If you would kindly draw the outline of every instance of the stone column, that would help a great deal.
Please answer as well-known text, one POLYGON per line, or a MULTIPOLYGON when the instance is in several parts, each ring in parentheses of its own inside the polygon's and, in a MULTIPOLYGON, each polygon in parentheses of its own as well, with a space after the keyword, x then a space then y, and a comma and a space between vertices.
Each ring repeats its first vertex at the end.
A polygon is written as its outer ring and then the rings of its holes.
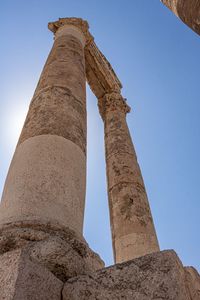
POLYGON ((11 222, 38 220, 44 222, 56 223, 70 228, 82 236, 86 181, 86 88, 84 47, 87 40, 86 33, 89 25, 84 20, 73 18, 66 18, 49 24, 49 28, 55 33, 55 42, 43 70, 31 103, 8 174, 5 185, 0 210, 0 224, 11 222))
POLYGON ((200 1, 198 0, 162 0, 160 1, 164 4, 177 16, 186 24, 193 30, 198 34, 200 35, 200 1))
POLYGON ((159 247, 149 206, 144 184, 134 148, 126 121, 126 114, 130 109, 126 102, 119 93, 112 92, 99 99, 98 103, 100 112, 104 122, 106 159, 107 179, 111 226, 113 247, 115 262, 120 263, 153 252, 159 251, 159 247))

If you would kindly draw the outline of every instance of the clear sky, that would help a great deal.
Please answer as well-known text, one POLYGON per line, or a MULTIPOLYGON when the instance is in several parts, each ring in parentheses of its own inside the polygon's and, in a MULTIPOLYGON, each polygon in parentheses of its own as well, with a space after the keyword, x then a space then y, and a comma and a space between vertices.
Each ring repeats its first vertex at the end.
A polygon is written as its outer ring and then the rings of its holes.
MULTIPOLYGON (((200 48, 200 37, 191 30, 177 18, 158 0, 69 0, 7 0, 1 2, 0 19, 1 26, 0 67, 0 191, 1 193, 8 169, 30 101, 46 59, 53 43, 52 33, 47 29, 47 22, 56 20, 60 17, 81 17, 88 20, 91 32, 94 36, 98 46, 111 63, 123 85, 122 92, 132 109, 127 118, 148 194, 161 249, 175 249, 184 265, 192 265, 200 270, 200 171, 200 99, 199 78, 200 62, 199 58, 200 48)), ((97 109, 97 100, 87 87, 88 129, 88 147, 87 190, 84 235, 90 246, 99 253, 108 266, 113 263, 107 202, 103 134, 103 125, 97 109)))

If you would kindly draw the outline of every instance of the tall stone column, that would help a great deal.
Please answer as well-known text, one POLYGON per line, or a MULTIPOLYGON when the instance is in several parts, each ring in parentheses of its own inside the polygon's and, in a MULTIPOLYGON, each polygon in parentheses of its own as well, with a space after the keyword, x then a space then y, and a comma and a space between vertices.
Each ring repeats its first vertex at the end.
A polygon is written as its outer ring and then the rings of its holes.
POLYGON ((112 92, 99 99, 98 103, 100 112, 104 122, 106 159, 107 179, 111 227, 114 256, 116 263, 123 262, 153 252, 159 251, 159 247, 156 235, 145 188, 137 158, 126 121, 126 114, 130 109, 126 102, 119 93, 112 92))
POLYGON ((198 0, 162 0, 160 1, 164 4, 178 17, 193 30, 198 34, 200 35, 200 1, 198 0))
POLYGON ((6 299, 60 299, 64 282, 72 277, 99 269, 104 265, 100 257, 89 248, 82 235, 84 211, 86 180, 86 84, 84 46, 90 41, 87 22, 77 18, 65 18, 49 24, 49 29, 55 33, 55 41, 43 70, 31 103, 8 174, 5 184, 0 209, 0 293, 6 299))
POLYGON ((43 70, 32 100, 29 109, 8 174, 5 185, 0 210, 0 223, 23 221, 38 220, 45 222, 57 223, 70 228, 82 236, 86 181, 86 87, 85 68, 84 47, 87 40, 88 23, 80 19, 70 18, 60 20, 49 24, 49 28, 55 33, 55 42, 43 70))

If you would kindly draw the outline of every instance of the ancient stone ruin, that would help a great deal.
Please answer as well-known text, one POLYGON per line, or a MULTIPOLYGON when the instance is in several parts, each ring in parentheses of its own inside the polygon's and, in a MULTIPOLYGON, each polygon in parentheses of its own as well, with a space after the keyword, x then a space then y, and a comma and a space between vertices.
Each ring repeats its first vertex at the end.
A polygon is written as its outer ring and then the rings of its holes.
POLYGON ((200 35, 200 0, 161 0, 163 4, 164 4, 178 17, 193 30, 198 34, 200 35))
POLYGON ((54 33, 55 41, 43 70, 32 100, 6 180, 0 207, 0 299, 29 300, 65 300, 92 299, 105 300, 124 299, 147 300, 151 299, 188 300, 200 300, 200 277, 193 267, 185 268, 173 250, 160 251, 144 184, 134 148, 126 121, 126 114, 131 110, 121 93, 122 86, 112 67, 97 47, 91 34, 87 22, 78 18, 62 18, 55 22, 49 23, 49 29, 54 33), (100 114, 104 123, 108 193, 114 258, 116 264, 106 268, 100 257, 90 249, 83 236, 83 226, 86 180, 86 79, 97 98, 100 114))

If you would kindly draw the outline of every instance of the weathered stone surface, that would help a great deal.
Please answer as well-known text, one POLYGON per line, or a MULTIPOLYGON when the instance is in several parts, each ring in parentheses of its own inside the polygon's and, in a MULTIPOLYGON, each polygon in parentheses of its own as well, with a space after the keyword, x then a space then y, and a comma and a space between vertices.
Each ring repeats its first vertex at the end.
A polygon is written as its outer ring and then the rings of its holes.
MULTIPOLYGON (((63 282, 72 277, 94 271, 104 266, 103 261, 90 249, 82 236, 86 179, 86 84, 84 47, 90 37, 87 31, 87 23, 80 19, 68 18, 51 24, 55 33, 55 42, 43 70, 31 103, 29 110, 9 171, 6 182, 0 207, 0 222, 1 226, 0 247, 0 252, 3 256, 14 251, 26 251, 27 260, 23 270, 27 269, 26 275, 29 277, 28 270, 33 270, 32 266, 39 266, 38 270, 43 269, 63 282)), ((24 282, 20 281, 15 299, 54 299, 53 282, 49 291, 45 292, 49 284, 41 295, 37 296, 41 288, 34 294, 35 285, 26 288, 26 279, 22 273, 19 278, 23 278, 24 282)), ((31 273, 36 283, 35 275, 31 273)), ((38 282, 40 286, 40 277, 38 282)))
POLYGON ((29 111, 18 143, 21 143, 28 138, 38 135, 50 134, 62 136, 77 144, 85 153, 86 149, 86 92, 85 88, 86 84, 84 51, 83 46, 77 38, 71 35, 64 35, 55 40, 54 45, 50 53, 42 73, 31 103, 29 111))
MULTIPOLYGON (((120 94, 122 86, 110 64, 97 47, 89 31, 87 22, 77 18, 63 18, 48 25, 55 34, 55 42, 42 73, 31 104, 7 178, 0 210, 0 299, 11 300, 41 300, 49 299, 56 300, 100 299, 171 300, 200 300, 200 283, 199 274, 192 268, 184 268, 176 255, 173 251, 158 252, 121 264, 102 269, 104 265, 100 257, 90 249, 82 236, 86 174, 86 104, 85 81, 85 58, 87 65, 86 71, 88 83, 99 100, 99 110, 105 124, 106 155, 109 199, 113 242, 115 257, 118 263, 159 249, 145 188, 125 117, 130 108, 120 94), (63 282, 66 282, 63 290, 63 282)), ((198 32, 199 28, 199 15, 193 9, 199 10, 199 1, 192 0, 192 10, 188 1, 175 0, 170 8, 198 32), (194 17, 195 22, 190 24, 186 11, 194 17)), ((168 6, 171 1, 163 0, 168 6)))
POLYGON ((66 35, 58 38, 55 42, 40 78, 39 82, 32 100, 28 114, 18 143, 20 143, 29 138, 38 135, 50 134, 62 136, 78 145, 85 154, 86 150, 86 96, 85 87, 86 83, 85 72, 85 64, 83 47, 77 39, 70 35, 66 35))
POLYGON ((46 222, 57 222, 74 230, 81 235, 83 231, 83 221, 85 201, 86 177, 86 85, 84 43, 84 32, 85 28, 83 25, 83 32, 70 23, 85 24, 81 19, 68 18, 69 28, 62 29, 64 20, 62 20, 52 49, 43 70, 31 103, 29 111, 8 174, 0 206, 0 224, 26 220, 42 220, 46 222))
POLYGON ((165 251, 151 254, 135 259, 131 261, 100 270, 89 275, 81 276, 68 280, 65 284, 63 291, 63 300, 91 300, 95 299, 102 300, 158 300, 164 299, 169 300, 192 300, 189 295, 185 282, 185 271, 180 261, 174 251, 165 251))
POLYGON ((200 300, 200 276, 196 270, 192 267, 184 267, 185 271, 186 285, 188 289, 190 297, 189 299, 192 300, 200 300))
POLYGON ((74 244, 71 244, 64 240, 60 237, 56 236, 51 236, 46 240, 36 243, 31 247, 30 252, 30 257, 47 268, 58 278, 64 282, 68 279, 81 274, 86 274, 92 271, 97 270, 103 267, 103 263, 100 258, 96 254, 92 252, 86 244, 81 243, 77 240, 74 240, 74 244))
MULTIPOLYGON (((84 40, 84 44, 88 45, 89 44, 93 41, 93 38, 89 31, 89 26, 87 21, 80 18, 75 17, 71 17, 69 18, 59 18, 58 21, 50 22, 48 24, 48 28, 55 34, 55 38, 59 37, 62 33, 63 36, 63 31, 68 32, 68 33, 75 30, 76 28, 76 32, 75 36, 77 37, 78 34, 79 38, 83 43, 84 40), (81 39, 80 36, 80 32, 83 37, 81 39)), ((73 34, 71 35, 74 35, 74 31, 73 34)))
POLYGON ((56 135, 61 136, 71 141, 77 145, 86 154, 86 116, 85 103, 83 103, 79 100, 74 97, 69 89, 61 86, 51 86, 43 89, 41 93, 35 95, 30 105, 29 112, 25 121, 24 127, 22 133, 20 137, 19 144, 25 140, 31 137, 41 135, 56 135))
POLYGON ((43 136, 36 136, 25 141, 17 147, 15 154, 12 161, 5 185, 0 210, 0 224, 4 223, 23 220, 42 220, 50 222, 58 222, 62 225, 69 227, 82 235, 85 196, 85 171, 86 165, 85 156, 79 147, 70 141, 60 136, 52 135, 45 135, 43 136))
POLYGON ((115 261, 119 263, 154 252, 159 251, 159 247, 155 231, 152 217, 139 165, 126 121, 126 113, 131 110, 120 94, 114 92, 110 94, 106 94, 104 98, 99 99, 99 110, 104 121, 105 139, 107 179, 110 213, 113 246, 115 261))
POLYGON ((27 255, 25 250, 17 249, 19 250, 10 251, 0 256, 0 300, 29 300, 27 299, 35 300, 60 300, 63 283, 58 279, 50 272, 45 268, 40 265, 34 263, 30 261, 27 255))
POLYGON ((94 41, 91 41, 85 48, 86 70, 86 75, 88 83, 89 84, 91 89, 97 98, 98 99, 102 97, 107 93, 114 91, 120 92, 122 85, 109 62, 108 62, 106 58, 101 52, 96 45, 94 41))
POLYGON ((69 35, 63 35, 56 39, 53 46, 43 70, 38 84, 35 93, 33 97, 37 96, 40 91, 45 88, 52 86, 57 86, 67 88, 71 93, 74 97, 84 104, 86 99, 85 86, 86 82, 85 73, 85 67, 84 50, 83 46, 76 36, 69 35))
POLYGON ((163 3, 164 4, 170 9, 185 23, 198 34, 200 35, 200 1, 198 0, 161 0, 163 3))
POLYGON ((63 282, 72 277, 94 271, 102 268, 104 264, 100 257, 90 249, 84 239, 80 237, 73 231, 64 226, 64 227, 51 223, 47 224, 42 223, 36 222, 21 222, 5 225, 0 228, 0 254, 3 254, 9 251, 26 248, 26 253, 29 257, 31 261, 35 262, 45 267, 50 271, 58 278, 63 281, 63 282))

